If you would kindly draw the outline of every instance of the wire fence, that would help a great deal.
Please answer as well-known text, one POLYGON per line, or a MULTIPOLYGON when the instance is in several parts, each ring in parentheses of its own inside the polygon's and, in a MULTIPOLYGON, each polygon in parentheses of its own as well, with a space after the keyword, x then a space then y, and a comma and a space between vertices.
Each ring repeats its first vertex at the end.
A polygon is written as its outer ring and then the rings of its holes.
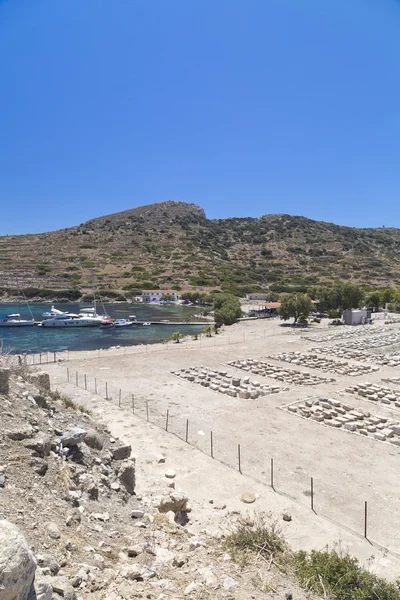
MULTIPOLYGON (((214 335, 209 337, 205 335, 192 336, 188 336, 177 342, 170 340, 162 342, 124 346, 112 347, 105 349, 100 348, 95 350, 80 351, 46 351, 38 353, 31 353, 21 355, 24 361, 27 366, 38 366, 58 362, 65 362, 80 359, 84 356, 86 358, 100 358, 106 356, 121 356, 141 354, 148 354, 167 353, 172 350, 184 352, 189 349, 199 349, 221 347, 261 340, 278 335, 278 331, 272 328, 267 330, 265 327, 262 331, 256 332, 243 332, 239 334, 225 335, 214 335)), ((293 330, 288 330, 288 333, 292 335, 300 332, 293 330)))
POLYGON ((65 381, 71 385, 96 395, 117 406, 122 410, 165 431, 228 467, 235 470, 259 483, 268 486, 277 494, 290 499, 310 509, 310 514, 318 514, 364 538, 375 545, 396 548, 397 542, 396 532, 400 524, 397 509, 384 504, 381 498, 375 496, 372 501, 357 497, 352 486, 347 489, 345 482, 340 485, 329 477, 323 478, 308 474, 303 470, 299 472, 291 471, 277 451, 275 456, 266 455, 264 447, 255 445, 253 440, 244 442, 232 435, 211 419, 207 422, 185 417, 178 407, 169 407, 160 411, 153 402, 140 395, 128 392, 96 377, 89 377, 85 374, 67 367, 65 371, 65 381))

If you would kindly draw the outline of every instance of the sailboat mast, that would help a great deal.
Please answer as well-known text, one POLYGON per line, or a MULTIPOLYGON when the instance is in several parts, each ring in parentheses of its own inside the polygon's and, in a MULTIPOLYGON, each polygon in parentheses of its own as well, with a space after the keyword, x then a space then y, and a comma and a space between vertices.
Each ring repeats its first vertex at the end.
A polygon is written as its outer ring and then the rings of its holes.
POLYGON ((95 284, 95 280, 93 270, 92 272, 92 277, 93 295, 94 313, 97 314, 96 307, 96 299, 95 284))

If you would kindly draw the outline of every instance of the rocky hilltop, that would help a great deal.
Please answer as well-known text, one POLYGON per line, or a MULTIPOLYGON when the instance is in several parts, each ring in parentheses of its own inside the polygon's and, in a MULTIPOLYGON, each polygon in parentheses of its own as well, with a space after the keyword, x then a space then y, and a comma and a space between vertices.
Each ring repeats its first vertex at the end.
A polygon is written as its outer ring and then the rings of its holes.
POLYGON ((277 291, 321 285, 337 279, 346 279, 362 285, 400 285, 400 230, 391 228, 365 229, 350 228, 291 215, 275 214, 254 218, 207 219, 202 207, 175 201, 166 201, 96 218, 71 228, 35 235, 4 236, 0 238, 0 272, 3 296, 11 292, 5 288, 32 288, 27 294, 32 297, 37 291, 50 290, 41 294, 49 298, 52 290, 68 290, 72 298, 89 291, 94 273, 97 284, 108 297, 128 298, 146 288, 205 289, 224 289, 239 293, 261 290, 267 286, 277 291))

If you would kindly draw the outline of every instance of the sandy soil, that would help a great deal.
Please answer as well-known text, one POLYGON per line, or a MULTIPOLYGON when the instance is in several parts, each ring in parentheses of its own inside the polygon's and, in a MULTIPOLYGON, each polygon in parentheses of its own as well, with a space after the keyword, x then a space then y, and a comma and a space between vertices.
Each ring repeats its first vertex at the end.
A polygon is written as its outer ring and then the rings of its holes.
MULTIPOLYGON (((269 357, 283 351, 306 351, 316 346, 315 342, 303 338, 304 335, 325 338, 340 331, 354 329, 328 327, 326 321, 306 331, 283 327, 280 320, 242 321, 215 337, 181 343, 73 354, 68 362, 45 365, 55 386, 89 406, 108 423, 112 431, 132 442, 140 460, 154 459, 156 453, 166 449, 170 466, 176 469, 178 481, 198 506, 199 528, 206 522, 221 522, 222 512, 213 510, 208 501, 226 504, 228 509, 243 507, 239 499, 244 490, 254 491, 260 496, 252 508, 277 512, 288 511, 295 517, 287 526, 289 540, 294 547, 319 547, 339 541, 378 573, 396 577, 400 566, 400 523, 398 485, 399 449, 390 444, 337 430, 280 410, 283 405, 312 396, 329 396, 355 407, 400 420, 400 410, 375 406, 359 397, 341 391, 351 383, 368 381, 382 384, 382 378, 397 376, 398 368, 384 367, 374 373, 354 378, 313 369, 313 374, 326 378, 335 377, 335 382, 322 382, 316 386, 289 385, 259 376, 252 378, 290 389, 254 400, 229 397, 172 375, 171 371, 192 366, 223 367, 231 374, 242 378, 247 373, 227 366, 229 360, 269 357), (364 501, 368 501, 368 541, 364 540, 364 501), (310 508, 310 477, 314 478, 314 514, 310 508), (270 458, 274 459, 274 491, 270 486, 270 458), (242 474, 238 473, 238 444, 240 444, 242 474), (211 430, 213 435, 213 459, 209 457, 211 430), (153 424, 146 423, 146 403, 153 424), (184 443, 188 419, 189 444, 184 443), (165 426, 168 409, 168 434, 160 428, 165 426)), ((367 328, 359 328, 356 339, 400 331, 400 324, 384 325, 382 320, 367 328)), ((346 343, 346 339, 333 339, 323 344, 332 346, 332 353, 324 356, 335 359, 335 345, 346 343)), ((267 358, 271 362, 286 369, 311 370, 267 358)), ((389 346, 379 352, 394 350, 389 346)))

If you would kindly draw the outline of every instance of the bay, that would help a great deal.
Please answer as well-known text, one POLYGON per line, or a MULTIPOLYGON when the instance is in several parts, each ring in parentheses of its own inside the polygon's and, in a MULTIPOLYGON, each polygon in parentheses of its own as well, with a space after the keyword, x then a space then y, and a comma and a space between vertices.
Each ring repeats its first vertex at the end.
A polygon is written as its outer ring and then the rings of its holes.
MULTIPOLYGON (((177 305, 135 304, 127 303, 110 303, 105 306, 106 313, 113 318, 127 318, 134 313, 139 321, 151 321, 170 320, 171 324, 165 325, 137 326, 106 329, 95 327, 86 327, 70 329, 64 328, 44 328, 36 326, 0 328, 0 344, 4 350, 14 353, 29 353, 52 352, 105 349, 114 346, 127 346, 167 341, 176 330, 186 335, 203 332, 204 325, 173 325, 173 321, 196 321, 194 315, 199 309, 177 305)), ((28 307, 22 304, 6 303, 0 305, 0 318, 12 313, 20 313, 22 318, 31 318, 28 307)), ((29 305, 36 321, 43 321, 42 313, 50 310, 50 303, 29 305)), ((89 304, 66 304, 60 303, 55 307, 64 311, 77 312, 83 308, 88 308, 89 304)), ((100 315, 102 310, 98 307, 100 315)))

